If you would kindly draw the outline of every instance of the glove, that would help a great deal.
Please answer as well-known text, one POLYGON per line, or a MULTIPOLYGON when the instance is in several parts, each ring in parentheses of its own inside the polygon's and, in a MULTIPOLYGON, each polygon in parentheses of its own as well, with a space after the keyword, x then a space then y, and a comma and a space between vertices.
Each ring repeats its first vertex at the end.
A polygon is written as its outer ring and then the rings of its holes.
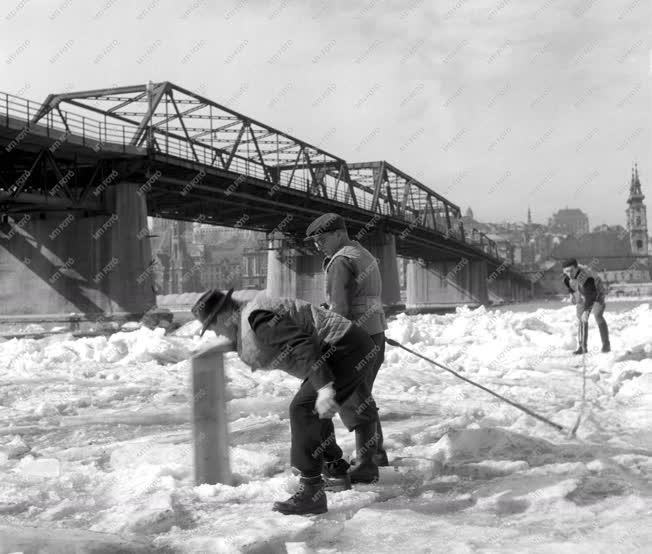
POLYGON ((588 322, 589 318, 589 313, 588 311, 584 311, 581 315, 581 321, 584 323, 588 322))
POLYGON ((318 390, 315 406, 320 418, 332 418, 339 408, 338 404, 335 401, 335 391, 332 385, 332 381, 325 386, 318 390))

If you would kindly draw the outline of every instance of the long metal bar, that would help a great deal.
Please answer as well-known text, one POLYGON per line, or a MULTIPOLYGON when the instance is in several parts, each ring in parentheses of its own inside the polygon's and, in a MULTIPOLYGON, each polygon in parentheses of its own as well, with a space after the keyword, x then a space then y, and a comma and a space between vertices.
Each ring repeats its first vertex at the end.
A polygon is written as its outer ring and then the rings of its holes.
POLYGON ((25 176, 25 178, 15 190, 10 193, 8 193, 10 198, 12 199, 17 197, 25 186, 32 175, 35 169, 41 160, 47 150, 41 150, 32 164, 30 168, 25 176))
POLYGON ((41 206, 48 206, 66 209, 102 210, 102 206, 99 202, 95 203, 83 203, 75 204, 74 200, 31 193, 19 193, 16 197, 12 197, 10 193, 4 191, 0 191, 0 203, 19 204, 27 204, 41 206))
MULTIPOLYGON (((66 99, 65 101, 66 103, 80 107, 101 115, 105 115, 105 112, 95 107, 86 105, 73 99, 66 99)), ((116 114, 112 114, 111 117, 130 124, 136 126, 138 125, 138 121, 132 120, 125 117, 120 116, 116 114)))
MULTIPOLYGON (((179 115, 186 116, 191 113, 207 106, 203 105, 199 105, 193 107, 186 110, 179 115)), ((168 116, 163 120, 161 120, 152 125, 155 127, 162 125, 166 123, 171 120, 181 116, 168 116)), ((154 115, 156 114, 151 114, 150 117, 154 115)))
POLYGON ((234 156, 239 146, 239 144, 247 124, 243 121, 237 138, 229 155, 228 160, 226 166, 227 170, 230 166, 234 156))
POLYGON ((62 186, 68 198, 74 200, 74 196, 72 194, 70 190, 65 182, 64 177, 57 165, 56 160, 50 150, 45 150, 46 154, 46 160, 49 161, 54 171, 55 175, 57 179, 57 184, 61 183, 62 186))
POLYGON ((540 415, 524 406, 501 395, 465 377, 451 369, 427 357, 422 355, 394 340, 387 337, 384 339, 389 345, 401 348, 414 355, 423 359, 452 374, 462 380, 486 392, 537 419, 551 426, 559 431, 564 431, 563 426, 552 421, 540 415))
POLYGON ((172 93, 170 92, 169 97, 174 108, 180 121, 186 135, 186 138, 190 144, 191 149, 193 153, 195 159, 199 164, 199 159, 196 152, 194 145, 194 141, 191 140, 188 132, 185 127, 185 124, 181 115, 178 108, 172 93))
MULTIPOLYGON (((311 176, 311 183, 308 187, 308 193, 311 194, 314 187, 319 188, 319 184, 311 161, 308 152, 303 148, 304 157, 306 161, 309 172, 311 176)), ((324 193, 324 199, 326 196, 324 193)))
POLYGON ((192 136, 193 140, 196 140, 203 135, 210 134, 212 140, 212 135, 219 132, 223 131, 233 126, 241 123, 241 121, 239 120, 232 121, 228 124, 217 128, 216 129, 212 128, 212 123, 213 119, 211 116, 210 120, 211 128, 192 136))
POLYGON ((124 101, 117 105, 112 107, 107 110, 108 113, 112 113, 116 112, 122 107, 131 103, 138 101, 144 97, 146 96, 147 92, 145 91, 137 96, 132 98, 125 99, 124 101))
POLYGON ((63 114, 58 104, 56 108, 59 115, 60 117, 63 122, 67 132, 70 133, 70 129, 66 118, 63 114))
MULTIPOLYGON (((296 164, 295 162, 295 167, 292 168, 292 171, 287 185, 289 188, 291 184, 294 177, 295 172, 296 168, 296 164)), ((300 149, 297 154, 296 163, 300 158, 302 151, 303 153, 303 148, 300 148, 300 149)))
POLYGON ((260 157, 260 162, 269 181, 272 182, 273 180, 270 173, 268 168, 265 162, 254 133, 253 129, 249 125, 249 133, 251 134, 252 138, 254 144, 259 157, 260 157))
POLYGON ((380 164, 374 165, 373 169, 374 181, 374 189, 372 202, 371 209, 372 212, 376 212, 378 208, 378 203, 380 192, 381 187, 384 177, 384 166, 382 162, 380 164))

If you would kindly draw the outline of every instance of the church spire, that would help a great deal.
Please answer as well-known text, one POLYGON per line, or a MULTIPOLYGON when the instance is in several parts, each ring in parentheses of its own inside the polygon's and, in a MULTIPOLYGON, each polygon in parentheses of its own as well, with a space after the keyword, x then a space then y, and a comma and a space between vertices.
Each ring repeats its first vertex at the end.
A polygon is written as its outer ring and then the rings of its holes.
POLYGON ((628 201, 639 199, 643 200, 644 196, 642 192, 641 185, 639 177, 637 163, 635 163, 632 171, 632 175, 630 187, 630 192, 628 201))
POLYGON ((634 164, 631 181, 629 198, 627 199, 628 207, 626 211, 627 217, 627 227, 630 237, 630 243, 631 251, 634 256, 643 256, 647 257, 648 251, 648 243, 647 220, 646 207, 644 203, 644 196, 639 177, 637 164, 634 164))

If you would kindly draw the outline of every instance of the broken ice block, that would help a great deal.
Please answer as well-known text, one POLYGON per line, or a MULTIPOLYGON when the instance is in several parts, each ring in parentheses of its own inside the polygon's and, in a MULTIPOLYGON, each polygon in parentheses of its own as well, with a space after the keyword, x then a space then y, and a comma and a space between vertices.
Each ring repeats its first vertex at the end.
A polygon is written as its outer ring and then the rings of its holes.
POLYGON ((42 477, 59 477, 61 473, 60 463, 58 459, 52 458, 35 458, 30 455, 22 459, 15 468, 15 470, 27 476, 42 477))

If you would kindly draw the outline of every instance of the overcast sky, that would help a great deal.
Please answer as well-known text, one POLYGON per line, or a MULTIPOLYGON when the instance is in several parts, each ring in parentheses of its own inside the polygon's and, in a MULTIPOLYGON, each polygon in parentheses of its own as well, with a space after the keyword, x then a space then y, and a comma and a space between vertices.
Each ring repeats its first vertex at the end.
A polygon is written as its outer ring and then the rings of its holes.
POLYGON ((623 224, 631 164, 638 159, 644 192, 652 203, 650 27, 652 12, 650 0, 446 0, 362 1, 239 0, 220 2, 205 0, 7 0, 0 6, 0 90, 41 101, 48 93, 167 80, 197 92, 351 161, 387 160, 463 208, 472 207, 477 218, 484 221, 523 221, 530 204, 534 221, 545 222, 559 207, 579 207, 588 213, 591 227, 602 223, 623 224))

